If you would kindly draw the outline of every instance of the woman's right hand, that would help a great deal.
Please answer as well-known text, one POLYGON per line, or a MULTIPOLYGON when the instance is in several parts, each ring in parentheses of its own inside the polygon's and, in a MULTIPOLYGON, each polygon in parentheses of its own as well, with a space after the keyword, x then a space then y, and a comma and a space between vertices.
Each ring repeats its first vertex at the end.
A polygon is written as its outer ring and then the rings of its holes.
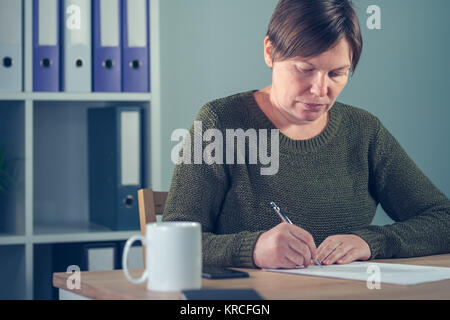
POLYGON ((311 259, 315 259, 317 255, 317 249, 313 238, 311 234, 305 230, 297 226, 283 222, 262 234, 257 241, 253 253, 253 257, 255 265, 261 268, 294 268, 298 266, 308 267, 311 263, 311 259))

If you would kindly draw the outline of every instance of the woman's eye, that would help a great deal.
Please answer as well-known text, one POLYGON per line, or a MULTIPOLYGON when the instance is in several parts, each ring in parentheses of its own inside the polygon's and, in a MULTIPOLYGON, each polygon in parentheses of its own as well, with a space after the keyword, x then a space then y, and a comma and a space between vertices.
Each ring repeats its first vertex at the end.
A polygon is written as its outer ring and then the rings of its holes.
POLYGON ((313 69, 304 69, 300 68, 299 70, 304 73, 309 73, 313 71, 313 69))
POLYGON ((336 73, 332 72, 331 74, 330 72, 330 77, 339 77, 345 75, 341 73, 336 73))

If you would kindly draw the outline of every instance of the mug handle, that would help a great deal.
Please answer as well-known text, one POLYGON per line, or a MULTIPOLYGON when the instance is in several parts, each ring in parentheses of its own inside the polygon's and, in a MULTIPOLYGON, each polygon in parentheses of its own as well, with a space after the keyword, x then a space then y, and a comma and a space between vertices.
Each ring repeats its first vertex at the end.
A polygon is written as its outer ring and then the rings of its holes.
POLYGON ((135 235, 128 239, 125 245, 123 254, 122 259, 122 265, 123 271, 127 279, 131 282, 137 284, 142 283, 146 280, 147 276, 147 269, 146 271, 145 269, 140 278, 133 278, 130 274, 127 267, 127 263, 128 253, 131 246, 134 242, 139 240, 143 244, 147 245, 146 242, 146 238, 142 235, 135 235))

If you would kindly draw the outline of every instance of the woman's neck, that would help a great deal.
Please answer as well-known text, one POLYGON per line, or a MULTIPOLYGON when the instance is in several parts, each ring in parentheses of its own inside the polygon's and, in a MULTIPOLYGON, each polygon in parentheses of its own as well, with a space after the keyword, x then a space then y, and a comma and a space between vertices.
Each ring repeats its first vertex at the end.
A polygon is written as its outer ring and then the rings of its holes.
POLYGON ((254 97, 259 107, 274 125, 277 128, 286 136, 294 140, 308 140, 318 135, 324 131, 328 123, 329 117, 329 112, 328 112, 314 122, 296 123, 290 120, 279 108, 275 107, 270 98, 270 86, 254 93, 254 97))

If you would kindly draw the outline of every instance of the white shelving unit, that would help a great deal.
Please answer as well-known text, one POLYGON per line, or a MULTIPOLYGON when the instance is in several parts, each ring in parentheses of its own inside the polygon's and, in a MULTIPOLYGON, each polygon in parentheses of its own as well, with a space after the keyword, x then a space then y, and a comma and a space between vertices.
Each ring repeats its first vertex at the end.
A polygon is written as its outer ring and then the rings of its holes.
POLYGON ((32 0, 23 0, 24 15, 23 54, 23 92, 15 93, 0 93, 0 143, 6 145, 9 158, 16 158, 14 176, 17 183, 7 195, 0 195, 0 259, 2 263, 0 270, 0 299, 18 299, 51 298, 51 245, 59 243, 66 243, 126 240, 139 230, 123 231, 117 232, 89 222, 88 202, 87 147, 87 108, 92 107, 102 107, 117 105, 141 106, 144 110, 144 125, 145 129, 144 146, 144 186, 154 186, 158 181, 158 152, 160 129, 158 122, 159 114, 159 19, 159 0, 150 0, 149 15, 150 19, 151 77, 152 93, 52 93, 32 92, 32 0))

